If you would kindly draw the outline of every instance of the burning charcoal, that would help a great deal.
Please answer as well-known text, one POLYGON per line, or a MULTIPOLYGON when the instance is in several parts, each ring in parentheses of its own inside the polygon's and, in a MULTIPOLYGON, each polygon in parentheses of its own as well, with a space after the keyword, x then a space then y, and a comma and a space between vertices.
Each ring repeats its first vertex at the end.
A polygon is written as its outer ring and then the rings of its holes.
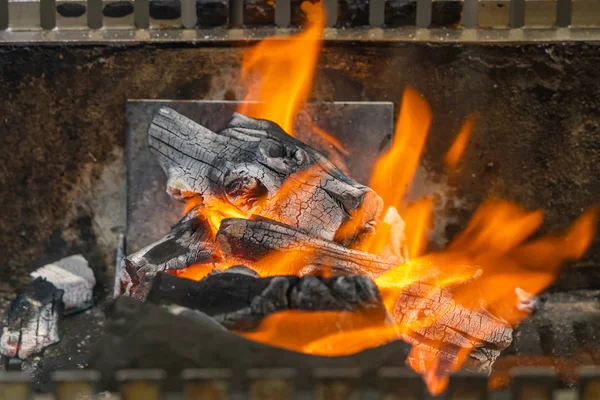
POLYGON ((257 215, 266 215, 275 220, 299 228, 312 236, 335 241, 345 246, 354 246, 365 236, 372 233, 383 208, 382 200, 373 190, 352 180, 327 160, 325 156, 303 143, 285 133, 278 125, 270 121, 254 119, 235 113, 226 127, 217 134, 170 109, 163 106, 153 119, 149 131, 148 143, 151 150, 157 157, 168 176, 167 190, 174 198, 184 201, 196 195, 202 197, 204 203, 218 208, 225 200, 226 206, 234 205, 238 214, 257 215))
POLYGON ((121 293, 139 298, 144 299, 154 277, 158 272, 170 270, 178 270, 186 268, 193 264, 210 263, 216 260, 217 256, 214 250, 214 236, 206 218, 201 212, 201 208, 197 207, 192 210, 172 228, 171 232, 158 241, 125 258, 122 262, 120 279, 121 287, 121 293))
POLYGON ((367 312, 373 315, 379 313, 383 322, 387 315, 377 288, 371 280, 363 276, 350 276, 331 278, 284 276, 261 278, 251 276, 246 272, 240 273, 226 270, 226 272, 212 274, 198 282, 162 273, 157 274, 146 301, 164 305, 174 304, 201 311, 209 315, 229 329, 240 330, 254 330, 265 316, 278 311, 292 309, 311 311, 356 311, 367 312))
POLYGON ((89 266, 87 261, 82 255, 73 255, 44 266, 31 273, 31 277, 36 278, 43 278, 50 282, 56 287, 64 291, 63 299, 65 313, 80 311, 91 307, 93 303, 93 289, 96 283, 94 272, 89 266))
POLYGON ((6 320, 6 325, 3 329, 0 341, 0 353, 8 357, 17 357, 24 360, 31 355, 38 352, 59 341, 58 324, 63 312, 62 298, 64 291, 56 288, 53 284, 41 278, 38 278, 21 289, 18 295, 11 303, 6 320))
POLYGON ((313 274, 323 270, 330 270, 333 275, 356 274, 374 278, 395 265, 383 259, 368 253, 343 247, 334 242, 312 237, 296 228, 263 218, 257 217, 253 220, 239 219, 227 219, 223 220, 216 239, 219 249, 225 257, 240 262, 253 262, 252 267, 260 272, 268 273, 273 265, 270 261, 260 262, 266 255, 269 260, 279 255, 286 260, 285 268, 289 273, 300 274, 313 274))
POLYGON ((116 370, 130 368, 156 368, 165 370, 169 375, 177 375, 185 368, 230 368, 240 371, 250 368, 274 368, 289 367, 308 370, 317 367, 328 368, 357 367, 366 372, 372 371, 385 363, 392 362, 396 365, 402 365, 410 348, 405 342, 397 341, 350 356, 338 357, 324 357, 304 354, 249 340, 227 330, 206 314, 176 306, 165 308, 149 303, 141 303, 133 298, 119 297, 107 309, 106 333, 96 349, 90 364, 92 368, 101 372, 105 380, 111 380, 116 370))
POLYGON ((385 17, 384 22, 386 27, 392 28, 406 26, 416 26, 416 16, 417 2, 414 0, 385 0, 385 17))

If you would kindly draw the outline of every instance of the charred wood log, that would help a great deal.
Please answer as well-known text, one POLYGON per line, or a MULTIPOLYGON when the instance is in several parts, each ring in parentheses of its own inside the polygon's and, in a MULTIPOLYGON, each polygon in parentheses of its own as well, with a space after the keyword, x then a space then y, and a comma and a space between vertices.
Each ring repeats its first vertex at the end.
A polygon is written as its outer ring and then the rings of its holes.
POLYGON ((174 304, 200 311, 210 316, 227 328, 235 330, 254 330, 267 315, 279 311, 291 309, 310 311, 351 311, 368 313, 374 317, 379 314, 382 324, 388 316, 376 285, 366 276, 348 276, 332 278, 281 276, 266 278, 252 276, 253 271, 243 267, 234 267, 219 273, 214 273, 197 282, 162 273, 157 274, 146 301, 162 305, 174 304))
POLYGON ((149 147, 158 158, 168 178, 167 190, 175 199, 184 200, 200 195, 206 204, 213 204, 224 199, 248 215, 269 215, 272 219, 299 228, 312 236, 335 241, 345 246, 351 246, 359 241, 364 235, 372 233, 383 207, 382 199, 371 189, 354 181, 344 174, 317 151, 287 134, 275 123, 234 114, 228 124, 222 131, 215 133, 168 108, 163 107, 153 119, 148 134, 149 147))
POLYGON ((167 235, 156 242, 125 258, 122 262, 120 279, 121 293, 126 295, 133 296, 143 301, 156 274, 169 270, 178 270, 186 268, 193 264, 217 262, 218 257, 215 252, 214 235, 206 218, 201 212, 200 207, 196 207, 177 223, 167 235))
POLYGON ((407 335, 405 339, 415 345, 411 361, 416 366, 428 359, 434 358, 441 361, 440 368, 449 368, 461 352, 468 355, 463 369, 489 373, 494 362, 500 354, 512 342, 512 328, 507 322, 496 317, 483 308, 468 307, 457 302, 452 293, 452 287, 443 288, 424 281, 419 281, 405 287, 401 290, 392 313, 397 323, 406 328, 407 335))
POLYGON ((373 279, 391 268, 395 265, 371 254, 357 250, 349 249, 334 242, 313 237, 294 227, 263 218, 256 218, 251 220, 241 219, 226 219, 222 221, 216 240, 219 249, 225 257, 229 257, 240 263, 251 262, 253 268, 263 275, 276 273, 281 274, 281 269, 269 271, 273 259, 269 258, 267 262, 260 263, 267 255, 275 258, 279 255, 285 258, 285 273, 302 275, 311 274, 318 274, 322 271, 330 271, 332 275, 364 275, 373 279))
POLYGON ((323 357, 304 354, 275 347, 246 339, 229 331, 205 314, 179 306, 165 308, 149 303, 143 303, 131 298, 119 297, 107 309, 106 333, 98 345, 91 360, 91 367, 101 372, 109 387, 115 372, 120 369, 135 368, 159 368, 174 376, 187 368, 230 368, 240 372, 238 376, 243 376, 243 371, 248 368, 269 368, 290 367, 306 371, 316 367, 327 368, 350 367, 359 368, 366 372, 374 370, 384 364, 402 365, 410 349, 409 345, 401 341, 396 341, 384 346, 367 350, 351 356, 337 357, 323 357))
POLYGON ((41 278, 36 279, 22 288, 17 296, 10 305, 0 340, 0 354, 9 357, 17 357, 21 359, 25 359, 34 354, 59 341, 58 327, 63 311, 62 299, 64 291, 56 288, 53 284, 41 278))

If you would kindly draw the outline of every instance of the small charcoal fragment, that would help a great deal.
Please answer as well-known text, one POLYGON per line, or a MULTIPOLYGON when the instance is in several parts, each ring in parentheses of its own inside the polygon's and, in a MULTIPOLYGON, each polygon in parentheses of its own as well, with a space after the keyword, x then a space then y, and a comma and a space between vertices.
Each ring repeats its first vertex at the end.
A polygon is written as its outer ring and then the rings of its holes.
POLYGON ((197 26, 201 28, 209 28, 221 26, 226 26, 229 22, 229 4, 227 0, 196 0, 197 26))
POLYGON ((407 26, 416 26, 416 16, 417 2, 414 0, 386 0, 385 5, 385 17, 384 22, 386 27, 391 28, 407 26))
POLYGON ((41 278, 38 278, 21 289, 16 297, 10 305, 6 319, 6 325, 3 329, 0 339, 0 354, 9 357, 17 357, 21 359, 25 359, 34 354, 59 341, 58 325, 63 312, 62 298, 64 292, 56 287, 51 283, 41 278))
POLYGON ((104 6, 103 11, 103 16, 111 18, 122 18, 131 14, 134 12, 133 2, 127 1, 120 1, 114 2, 108 4, 104 6))
POLYGON ((149 9, 150 17, 156 20, 172 20, 177 19, 181 17, 181 4, 179 0, 150 0, 149 5, 149 9))
POLYGON ((93 291, 96 281, 93 270, 89 266, 87 260, 81 255, 73 255, 43 266, 30 274, 32 278, 43 278, 50 282, 59 289, 64 291, 63 301, 66 313, 80 311, 88 308, 93 305, 93 291))
POLYGON ((84 15, 86 11, 86 6, 82 4, 76 3, 60 3, 56 8, 58 13, 62 16, 66 18, 75 18, 80 17, 84 15))

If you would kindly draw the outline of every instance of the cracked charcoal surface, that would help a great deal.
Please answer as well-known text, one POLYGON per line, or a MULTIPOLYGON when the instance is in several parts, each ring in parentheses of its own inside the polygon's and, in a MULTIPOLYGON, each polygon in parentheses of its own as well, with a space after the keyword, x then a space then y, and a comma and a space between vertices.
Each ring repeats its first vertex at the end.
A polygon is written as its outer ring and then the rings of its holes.
MULTIPOLYGON (((333 274, 354 274, 363 275, 373 278, 379 275, 395 265, 369 253, 346 248, 335 243, 310 236, 293 227, 262 218, 252 220, 240 219, 226 219, 222 221, 217 237, 217 245, 221 252, 243 263, 244 261, 255 262, 263 257, 281 253, 285 258, 285 266, 287 273, 294 274, 302 274, 305 267, 312 266, 309 273, 329 268, 333 274)), ((271 264, 264 265, 259 262, 252 267, 266 273, 273 274, 269 269, 271 264)))
MULTIPOLYGON (((141 303, 133 298, 120 297, 107 308, 106 333, 96 348, 90 366, 102 373, 105 378, 114 376, 116 370, 126 368, 161 368, 174 377, 187 368, 233 368, 237 370, 266 367, 270 368, 289 367, 304 369, 319 368, 359 367, 367 373, 383 365, 402 366, 410 347, 405 342, 397 341, 350 356, 340 357, 321 357, 290 351, 249 340, 226 330, 205 314, 180 307, 163 308, 150 303, 141 303)), ((109 385, 114 382, 106 381, 109 385)))
POLYGON ((208 222, 196 206, 180 220, 165 237, 154 243, 127 257, 123 260, 120 278, 121 288, 121 293, 143 300, 149 290, 152 280, 157 273, 162 271, 183 269, 193 264, 211 263, 217 259, 214 244, 214 236, 208 222))
POLYGON ((310 235, 351 245, 369 231, 367 223, 378 218, 382 211, 382 200, 369 188, 360 184, 346 176, 320 153, 283 132, 280 127, 270 121, 256 120, 236 113, 221 132, 215 133, 164 106, 154 118, 148 133, 148 142, 151 150, 158 158, 168 178, 167 190, 175 198, 182 199, 182 193, 189 197, 190 192, 203 196, 205 204, 211 204, 215 201, 228 201, 249 214, 268 215, 280 222, 300 228, 310 235), (280 193, 285 181, 287 197, 280 198, 280 193), (357 228, 340 230, 343 225, 352 223, 357 228))
POLYGON ((50 345, 60 341, 58 329, 59 320, 61 319, 63 310, 62 299, 64 291, 56 288, 53 284, 41 278, 37 279, 22 288, 16 298, 11 304, 6 317, 6 322, 1 333, 0 342, 0 354, 10 357, 17 357, 24 360, 33 354, 40 352, 50 345))
POLYGON ((418 282, 408 286, 401 291, 394 310, 393 316, 397 323, 412 327, 406 339, 418 346, 419 350, 431 354, 436 354, 441 345, 440 354, 450 361, 461 348, 474 348, 465 365, 465 369, 489 373, 496 358, 500 355, 501 351, 508 347, 512 340, 512 328, 505 322, 495 317, 485 310, 468 309, 455 302, 450 289, 446 288, 442 289, 431 284, 418 282), (434 323, 423 324, 417 321, 427 321, 432 315, 436 316, 434 323))
POLYGON ((370 315, 379 315, 383 322, 388 316, 376 285, 365 276, 349 276, 333 278, 282 276, 263 278, 251 276, 244 272, 230 272, 214 273, 197 282, 162 273, 158 274, 148 295, 147 301, 162 305, 177 305, 201 311, 212 317, 228 329, 241 330, 254 330, 267 315, 279 311, 292 309, 308 311, 347 311, 364 312, 370 315))

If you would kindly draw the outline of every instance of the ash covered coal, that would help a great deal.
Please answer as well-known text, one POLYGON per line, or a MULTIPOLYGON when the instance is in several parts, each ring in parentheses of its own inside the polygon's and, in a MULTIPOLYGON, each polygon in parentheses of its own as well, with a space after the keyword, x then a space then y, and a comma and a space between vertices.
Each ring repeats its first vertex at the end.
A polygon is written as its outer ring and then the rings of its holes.
POLYGON ((3 328, 0 340, 0 354, 9 357, 17 357, 21 359, 25 359, 34 354, 59 341, 58 325, 63 313, 63 307, 62 300, 64 292, 51 283, 42 278, 38 278, 29 284, 23 287, 10 305, 6 319, 6 324, 3 328))

